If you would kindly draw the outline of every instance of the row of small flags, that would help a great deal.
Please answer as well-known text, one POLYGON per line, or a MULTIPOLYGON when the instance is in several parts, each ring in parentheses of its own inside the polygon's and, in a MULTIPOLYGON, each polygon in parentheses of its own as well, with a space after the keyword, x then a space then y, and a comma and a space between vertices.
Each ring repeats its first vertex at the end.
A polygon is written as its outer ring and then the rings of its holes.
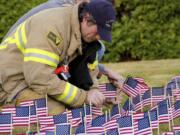
MULTIPOLYGON (((168 98, 158 103, 159 104, 146 112, 142 112, 138 113, 130 110, 126 113, 122 111, 118 104, 114 105, 112 109, 104 114, 100 114, 96 116, 92 114, 92 106, 88 105, 84 105, 84 107, 70 110, 72 111, 67 111, 58 115, 50 116, 44 113, 47 107, 42 105, 41 107, 37 104, 36 110, 35 114, 28 111, 31 106, 17 106, 12 112, 11 108, 3 108, 0 117, 0 133, 7 133, 12 134, 13 127, 20 126, 29 126, 34 123, 35 123, 34 119, 36 116, 36 122, 39 126, 39 133, 42 134, 48 135, 52 134, 61 135, 68 135, 72 133, 72 128, 76 128, 75 135, 86 134, 97 134, 116 135, 120 134, 124 135, 131 134, 145 135, 153 133, 153 129, 159 129, 159 125, 163 123, 168 123, 170 128, 169 129, 171 132, 165 134, 172 134, 180 132, 180 125, 174 125, 174 118, 180 118, 180 100, 176 101, 174 105, 171 106, 170 100, 168 98), (31 124, 32 116, 33 116, 33 121, 31 124)), ((47 99, 39 99, 34 102, 40 102, 44 101, 47 99)), ((27 134, 32 135, 37 133, 33 133, 28 131, 27 134)))
MULTIPOLYGON (((69 110, 61 114, 52 116, 48 116, 47 101, 45 98, 41 99, 26 101, 21 102, 19 106, 6 107, 2 108, 0 115, 0 133, 7 133, 12 134, 13 128, 16 126, 28 126, 28 134, 37 134, 35 133, 29 133, 29 131, 31 124, 37 124, 40 134, 70 134, 72 128, 77 128, 76 134, 96 134, 100 132, 100 134, 123 134, 123 132, 128 135, 130 131, 126 132, 126 128, 126 126, 128 130, 129 127, 125 125, 121 125, 121 119, 132 119, 131 124, 130 124, 134 134, 147 134, 146 128, 140 128, 145 125, 151 129, 151 133, 153 128, 155 128, 157 123, 153 121, 155 124, 151 123, 151 114, 157 114, 158 123, 167 123, 180 116, 180 101, 177 97, 179 96, 180 84, 180 77, 178 76, 172 79, 164 88, 155 88, 150 89, 145 83, 143 79, 139 78, 135 78, 129 77, 126 81, 123 87, 123 91, 130 96, 130 97, 121 109, 120 109, 119 105, 115 105, 112 110, 107 112, 103 115, 102 108, 98 108, 90 105, 85 105, 84 107, 75 109, 69 110), (141 108, 147 105, 151 105, 152 109, 150 110, 148 114, 143 112, 139 113, 135 112, 143 109, 141 108), (137 91, 136 92, 133 97, 131 90, 137 91), (149 119, 149 126, 141 123, 147 123, 149 119), (176 96, 176 103, 174 100, 173 96, 176 96), (60 132, 63 128, 65 132, 60 132), (153 107, 154 103, 158 104, 153 107), (128 87, 124 88, 126 84, 128 87), (123 131, 123 127, 125 127, 123 131)), ((116 95, 116 88, 111 84, 101 84, 100 87, 101 92, 108 98, 114 98, 116 95)), ((180 126, 174 126, 172 123, 174 131, 180 131, 180 126)), ((124 124, 127 122, 122 122, 124 124)))

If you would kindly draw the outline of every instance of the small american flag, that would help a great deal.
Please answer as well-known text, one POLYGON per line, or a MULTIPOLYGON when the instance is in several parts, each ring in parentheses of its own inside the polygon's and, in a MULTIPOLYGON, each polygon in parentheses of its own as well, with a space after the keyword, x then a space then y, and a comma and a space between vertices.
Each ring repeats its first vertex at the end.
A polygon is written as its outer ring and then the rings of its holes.
POLYGON ((53 116, 54 124, 68 123, 67 113, 60 113, 62 114, 55 115, 53 116))
POLYGON ((29 113, 30 109, 29 106, 17 106, 16 109, 16 114, 17 115, 13 116, 13 126, 28 126, 30 123, 30 111, 29 113))
POLYGON ((103 126, 103 125, 106 121, 106 116, 104 115, 100 115, 102 116, 99 116, 92 120, 92 124, 91 125, 87 125, 86 130, 88 134, 101 134, 105 132, 105 130, 103 126))
MULTIPOLYGON (((158 118, 157 109, 153 109, 155 110, 150 110, 149 115, 150 113, 150 121, 152 129, 157 129, 158 127, 158 118)), ((144 112, 144 117, 147 117, 148 116, 148 112, 146 112, 145 114, 144 112)))
POLYGON ((150 126, 150 122, 148 117, 144 117, 146 118, 139 119, 138 122, 138 130, 137 134, 140 135, 147 135, 152 134, 152 131, 150 126))
POLYGON ((48 114, 48 111, 46 98, 42 98, 40 99, 36 99, 35 102, 36 108, 36 112, 38 117, 45 116, 49 115, 48 114))
POLYGON ((134 79, 138 81, 142 86, 145 86, 141 88, 140 95, 143 95, 148 89, 149 91, 149 86, 146 84, 144 79, 139 77, 135 77, 134 79))
POLYGON ((141 93, 143 93, 149 89, 146 85, 145 86, 143 82, 143 84, 135 79, 131 77, 128 77, 123 86, 123 91, 127 94, 132 97, 134 97, 141 93))
POLYGON ((117 124, 117 120, 116 119, 112 119, 110 120, 109 120, 105 123, 103 125, 106 131, 118 128, 117 124))
POLYGON ((119 105, 117 104, 113 106, 111 112, 110 111, 111 119, 115 119, 121 116, 119 108, 119 105))
POLYGON ((13 126, 12 125, 12 114, 8 113, 4 114, 0 114, 0 133, 12 133, 13 126))
POLYGON ((142 96, 138 95, 137 96, 133 98, 132 102, 134 106, 134 109, 137 111, 142 109, 142 104, 141 97, 142 96))
POLYGON ((59 135, 70 135, 71 133, 71 126, 68 124, 59 124, 61 125, 56 125, 56 133, 54 134, 59 135))
POLYGON ((158 105, 158 114, 159 118, 158 116, 159 122, 160 123, 168 123, 169 121, 168 109, 168 105, 166 104, 164 105, 158 105))
POLYGON ((106 98, 115 98, 116 96, 116 88, 113 84, 109 83, 104 83, 106 84, 100 84, 99 86, 101 94, 102 92, 103 94, 106 98))
POLYGON ((80 123, 82 123, 83 122, 82 117, 83 108, 75 108, 77 109, 73 109, 67 112, 68 117, 68 121, 70 122, 72 127, 78 127, 80 123))
POLYGON ((130 134, 134 134, 134 130, 133 132, 134 128, 133 130, 132 116, 123 116, 125 117, 121 117, 117 119, 117 122, 119 126, 119 134, 124 135, 130 134))
POLYGON ((89 105, 85 105, 83 109, 82 116, 84 117, 85 121, 86 124, 91 122, 92 120, 91 106, 89 105))
POLYGON ((176 118, 180 116, 180 100, 179 100, 177 101, 176 101, 172 108, 173 118, 176 118))
POLYGON ((151 105, 151 94, 150 90, 149 90, 145 92, 142 97, 142 101, 143 107, 150 105, 151 105))
POLYGON ((164 100, 164 91, 165 93, 164 87, 152 87, 152 95, 151 99, 152 97, 152 102, 155 103, 157 103, 163 100, 164 100))

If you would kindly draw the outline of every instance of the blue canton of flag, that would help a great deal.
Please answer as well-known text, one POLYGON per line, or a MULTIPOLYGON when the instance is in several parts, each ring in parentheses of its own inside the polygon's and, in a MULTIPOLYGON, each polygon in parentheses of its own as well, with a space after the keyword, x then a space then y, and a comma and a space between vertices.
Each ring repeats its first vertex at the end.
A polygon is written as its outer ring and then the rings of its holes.
POLYGON ((138 81, 134 79, 131 77, 127 78, 127 79, 124 84, 123 87, 123 91, 130 96, 134 97, 140 93, 140 91, 138 90, 140 90, 138 86, 138 81))
POLYGON ((87 133, 90 134, 99 134, 104 133, 105 129, 104 129, 103 125, 106 121, 106 116, 104 115, 100 115, 102 116, 99 116, 92 120, 92 124, 91 125, 87 125, 87 133))
POLYGON ((92 120, 91 106, 89 105, 85 105, 85 107, 83 109, 82 116, 85 118, 82 118, 86 120, 85 121, 86 124, 91 122, 92 120))
POLYGON ((16 116, 13 117, 13 125, 16 126, 26 126, 30 124, 30 114, 29 110, 30 110, 29 106, 20 106, 16 107, 16 116))
POLYGON ((85 132, 85 130, 84 123, 81 123, 76 129, 75 135, 76 133, 76 135, 80 134, 84 134, 85 132))
POLYGON ((110 130, 107 131, 106 134, 103 135, 119 135, 117 127, 116 129, 110 130))
POLYGON ((55 115, 53 116, 54 122, 54 124, 67 123, 68 123, 67 114, 66 113, 62 113, 62 114, 55 115))
POLYGON ((169 121, 168 108, 167 103, 163 105, 158 105, 158 115, 159 117, 158 116, 159 123, 168 123, 169 121))
POLYGON ((8 113, 10 114, 6 113, 8 114, 0 114, 0 133, 11 133, 12 131, 12 114, 8 113))
POLYGON ((45 135, 54 135, 56 134, 52 131, 46 131, 45 135))
POLYGON ((173 114, 173 118, 176 118, 180 116, 180 100, 179 100, 175 102, 174 107, 173 114))
POLYGON ((152 134, 152 131, 150 125, 149 118, 147 117, 143 118, 138 120, 138 133, 136 134, 141 135, 145 135, 152 134))
POLYGON ((61 125, 56 125, 56 135, 70 135, 71 133, 71 128, 69 124, 63 124, 61 125))
POLYGON ((157 103, 163 100, 164 100, 164 93, 165 91, 163 87, 152 87, 152 98, 151 96, 153 103, 157 103))
POLYGON ((125 117, 121 117, 117 119, 117 122, 119 126, 119 134, 123 135, 132 134, 134 133, 133 129, 132 116, 123 116, 125 117))
POLYGON ((34 105, 32 106, 30 106, 30 123, 32 124, 37 123, 37 119, 36 110, 36 106, 34 105))
POLYGON ((126 114, 129 114, 129 112, 133 112, 134 111, 134 107, 132 103, 131 103, 129 99, 127 99, 123 106, 123 110, 127 111, 128 113, 126 114))
POLYGON ((111 112, 110 111, 111 119, 115 119, 119 117, 120 117, 119 107, 117 103, 116 105, 113 106, 111 112))
POLYGON ((36 112, 38 116, 38 117, 43 116, 47 116, 48 114, 47 103, 45 98, 43 98, 35 100, 36 108, 36 112))
POLYGON ((136 111, 140 110, 142 107, 141 97, 142 96, 138 95, 134 98, 133 97, 132 103, 133 101, 134 108, 136 111))

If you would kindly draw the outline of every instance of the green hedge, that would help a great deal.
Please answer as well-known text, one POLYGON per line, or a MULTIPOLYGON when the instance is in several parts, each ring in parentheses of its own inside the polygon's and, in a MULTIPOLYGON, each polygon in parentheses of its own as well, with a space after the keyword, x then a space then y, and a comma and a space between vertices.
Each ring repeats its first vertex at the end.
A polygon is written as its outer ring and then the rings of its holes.
POLYGON ((180 1, 176 0, 121 0, 117 0, 118 21, 115 26, 113 32, 113 44, 105 46, 107 49, 105 57, 105 61, 111 61, 116 62, 124 60, 130 60, 153 59, 177 58, 180 58, 180 1))
MULTIPOLYGON (((106 54, 103 61, 108 61, 115 62, 127 60, 155 59, 172 58, 180 58, 180 0, 116 0, 116 4, 117 14, 118 20, 113 29, 113 42, 111 45, 107 44, 106 47, 106 54)), ((18 18, 33 7, 47 0, 1 0, 0 3, 0 41, 11 26, 15 23, 18 18)))

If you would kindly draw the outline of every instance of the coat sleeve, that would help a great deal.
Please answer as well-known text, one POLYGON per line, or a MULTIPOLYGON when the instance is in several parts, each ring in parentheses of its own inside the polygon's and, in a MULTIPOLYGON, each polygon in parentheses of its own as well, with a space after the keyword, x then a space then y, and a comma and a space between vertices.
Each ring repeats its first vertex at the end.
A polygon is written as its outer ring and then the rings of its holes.
POLYGON ((69 105, 73 107, 78 107, 82 105, 85 101, 87 93, 84 90, 80 89, 73 85, 69 83, 59 79, 55 73, 54 75, 54 71, 57 66, 57 65, 62 59, 60 58, 60 54, 62 50, 64 45, 63 40, 64 35, 56 31, 56 29, 52 27, 48 27, 44 21, 45 24, 31 24, 30 29, 27 34, 27 41, 26 48, 24 52, 23 72, 24 72, 25 79, 29 86, 31 88, 35 91, 40 94, 47 94, 52 97, 59 101, 69 105))

